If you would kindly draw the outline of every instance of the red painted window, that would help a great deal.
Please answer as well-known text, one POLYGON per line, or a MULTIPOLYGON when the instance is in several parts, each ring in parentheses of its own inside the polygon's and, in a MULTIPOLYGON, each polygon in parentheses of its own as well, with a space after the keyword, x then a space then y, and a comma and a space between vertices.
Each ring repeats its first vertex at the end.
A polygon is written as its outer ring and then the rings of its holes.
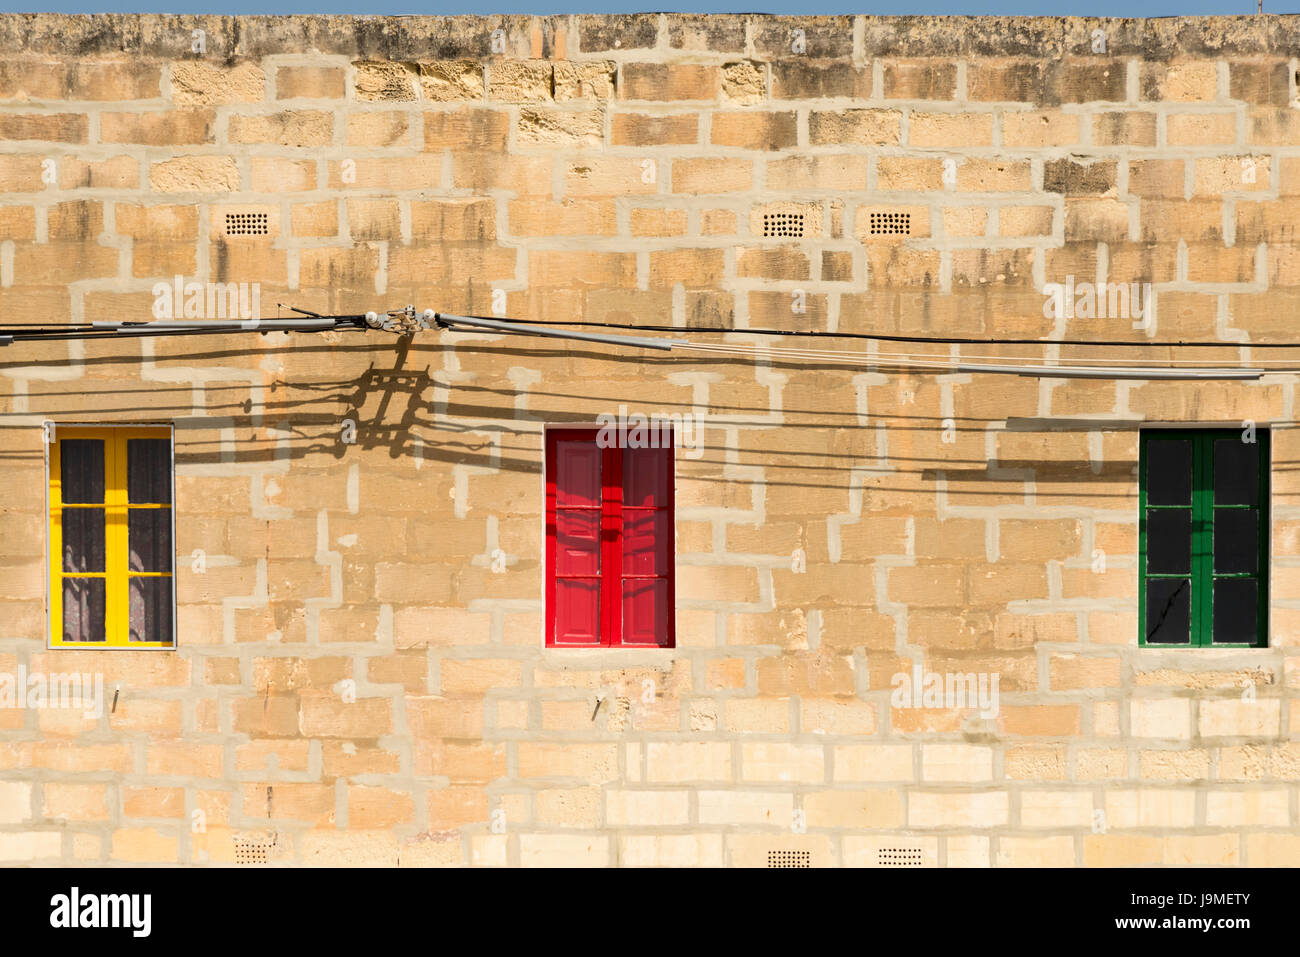
POLYGON ((669 440, 666 448, 601 448, 597 443, 597 429, 557 429, 546 433, 547 555, 547 647, 674 647, 674 587, 673 450, 669 440))

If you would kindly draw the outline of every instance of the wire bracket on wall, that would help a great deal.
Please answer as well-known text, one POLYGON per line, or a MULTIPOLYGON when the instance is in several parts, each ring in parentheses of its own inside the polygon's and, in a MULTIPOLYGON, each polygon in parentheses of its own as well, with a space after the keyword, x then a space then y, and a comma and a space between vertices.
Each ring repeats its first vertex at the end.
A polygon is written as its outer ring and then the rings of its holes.
POLYGON ((414 305, 408 304, 404 309, 392 310, 382 313, 372 311, 365 314, 365 323, 369 328, 393 333, 400 336, 411 336, 420 330, 436 328, 436 315, 432 309, 426 310, 418 316, 414 305))

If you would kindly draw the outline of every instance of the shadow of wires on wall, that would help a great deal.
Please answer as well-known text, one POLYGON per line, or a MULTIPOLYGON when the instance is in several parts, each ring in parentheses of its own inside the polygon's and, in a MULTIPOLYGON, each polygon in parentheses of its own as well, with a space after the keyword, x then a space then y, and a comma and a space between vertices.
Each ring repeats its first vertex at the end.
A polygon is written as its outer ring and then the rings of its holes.
MULTIPOLYGON (((1120 486, 1133 480, 1137 456, 1100 463, 1086 459, 1000 460, 969 451, 998 420, 894 411, 862 415, 852 407, 853 374, 874 370, 866 353, 861 367, 830 367, 783 359, 626 354, 555 346, 519 347, 461 339, 448 343, 401 339, 327 346, 309 340, 281 347, 195 351, 152 360, 155 379, 129 381, 127 388, 93 388, 111 373, 129 377, 140 355, 94 355, 59 367, 78 366, 89 373, 66 386, 20 372, 54 365, 47 360, 0 362, 0 377, 12 369, 28 381, 26 413, 0 413, 0 432, 8 433, 0 461, 41 461, 42 451, 16 439, 12 430, 30 430, 37 415, 58 422, 175 422, 177 465, 294 461, 319 456, 342 460, 353 450, 386 450, 389 457, 528 473, 539 473, 542 425, 591 424, 593 405, 614 414, 622 404, 643 413, 688 414, 699 410, 690 402, 645 398, 644 371, 681 372, 688 361, 691 371, 786 373, 786 392, 799 375, 816 375, 845 390, 838 409, 755 406, 729 401, 725 383, 712 386, 706 418, 721 421, 705 427, 703 453, 682 466, 692 482, 744 483, 734 469, 763 468, 768 487, 846 488, 853 473, 872 472, 875 492, 943 481, 968 496, 1006 497, 1006 490, 980 487, 1033 479, 1038 499, 1068 500, 1084 484, 1090 497, 1130 498, 1120 486), (367 367, 352 378, 267 377, 259 411, 247 383, 231 381, 258 373, 254 364, 220 375, 222 361, 272 357, 307 362, 345 350, 367 367), (520 407, 518 389, 439 378, 448 351, 541 370, 542 376, 526 396, 547 401, 546 412, 520 407), (642 382, 618 391, 549 386, 547 375, 577 360, 593 371, 592 384, 616 382, 635 367, 642 382), (782 431, 824 430, 829 438, 822 449, 782 440, 782 431), (170 362, 200 369, 204 381, 167 381, 170 362), (957 438, 948 450, 934 440, 944 430, 957 438), (205 414, 195 414, 195 391, 203 390, 205 414)), ((1141 423, 1133 417, 1069 419, 1006 419, 1006 431, 1136 432, 1141 423)), ((1277 472, 1296 467, 1296 462, 1274 462, 1277 472)), ((925 376, 898 374, 897 378, 924 382, 925 376)))

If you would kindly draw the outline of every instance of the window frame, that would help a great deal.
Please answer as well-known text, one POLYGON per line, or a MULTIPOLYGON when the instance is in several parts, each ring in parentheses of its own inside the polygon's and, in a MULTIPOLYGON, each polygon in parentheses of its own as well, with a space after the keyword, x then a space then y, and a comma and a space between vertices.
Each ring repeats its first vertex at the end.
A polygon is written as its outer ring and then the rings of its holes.
POLYGON ((670 552, 667 579, 666 644, 625 642, 620 602, 618 609, 617 642, 612 626, 604 570, 608 559, 619 572, 611 578, 621 583, 624 577, 621 570, 623 534, 620 523, 615 542, 603 541, 611 511, 616 513, 621 524, 622 447, 602 448, 601 564, 600 587, 601 602, 599 616, 602 641, 598 644, 557 643, 555 639, 556 612, 555 535, 554 523, 556 492, 555 480, 556 466, 554 455, 555 443, 566 434, 574 438, 588 438, 594 443, 603 426, 599 424, 545 424, 542 437, 543 483, 542 529, 544 552, 541 567, 544 602, 544 648, 571 651, 600 651, 620 648, 645 651, 674 651, 676 647, 676 593, 677 563, 675 487, 677 460, 676 432, 669 448, 657 450, 667 452, 665 467, 669 470, 665 510, 669 516, 670 552), (612 486, 604 463, 612 458, 617 460, 616 473, 620 491, 617 508, 607 509, 605 491, 612 486))
MULTIPOLYGON (((1239 440, 1243 429, 1209 426, 1198 428, 1143 428, 1139 429, 1138 502, 1139 531, 1138 548, 1138 647, 1158 650, 1267 649, 1270 630, 1271 524, 1271 431, 1268 427, 1256 428, 1259 521, 1257 574, 1218 575, 1214 572, 1213 525, 1205 525, 1206 512, 1212 519, 1216 510, 1250 507, 1214 505, 1213 443, 1235 436, 1239 440), (1191 563, 1188 575, 1165 574, 1147 575, 1147 537, 1149 441, 1174 439, 1192 442, 1191 535, 1191 563), (1189 643, 1147 642, 1146 613, 1147 582, 1152 578, 1185 578, 1192 582, 1194 603, 1189 609, 1189 643), (1239 577, 1258 581, 1256 641, 1214 643, 1213 583, 1216 577, 1239 577)), ((1189 506, 1149 506, 1175 509, 1189 506)))
MULTIPOLYGON (((176 515, 175 428, 169 423, 65 423, 46 421, 44 425, 46 562, 46 649, 54 650, 106 651, 110 650, 175 651, 177 647, 178 617, 178 567, 176 551, 176 515), (62 459, 58 443, 64 439, 103 439, 106 444, 106 473, 111 456, 108 443, 120 443, 122 450, 129 439, 162 439, 169 442, 168 477, 171 487, 171 636, 168 642, 133 642, 129 640, 129 606, 123 610, 121 621, 114 621, 110 614, 110 588, 106 583, 105 638, 104 642, 75 642, 62 640, 62 528, 58 518, 62 508, 61 499, 56 503, 54 494, 56 479, 61 483, 61 476, 54 470, 62 459)), ((116 508, 126 515, 126 484, 116 490, 105 475, 105 537, 111 536, 109 517, 116 508), (123 497, 120 503, 108 501, 115 492, 123 497)), ((110 584, 117 577, 128 578, 126 567, 116 572, 110 569, 112 545, 105 540, 105 581, 110 584)), ((125 544, 126 527, 124 521, 118 533, 125 544)), ((121 475, 126 475, 124 460, 121 475)))

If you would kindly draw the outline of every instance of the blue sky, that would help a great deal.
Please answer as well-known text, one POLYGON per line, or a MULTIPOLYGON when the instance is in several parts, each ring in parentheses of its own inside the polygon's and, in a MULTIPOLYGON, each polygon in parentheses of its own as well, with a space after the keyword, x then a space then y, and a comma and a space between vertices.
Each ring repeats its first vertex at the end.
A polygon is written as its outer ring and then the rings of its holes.
MULTIPOLYGON (((595 0, 431 0, 372 0, 363 4, 341 0, 125 0, 16 0, 0 0, 0 12, 63 12, 67 13, 134 12, 241 14, 327 13, 384 15, 490 13, 516 14, 638 12, 648 10, 702 12, 757 12, 791 14, 845 14, 1068 15, 1096 17, 1206 15, 1242 15, 1255 13, 1256 0, 1151 0, 1138 8, 1123 0, 887 0, 868 4, 829 0, 733 0, 726 2, 655 0, 595 0)), ((1300 11, 1300 0, 1264 0, 1266 14, 1300 11)))

